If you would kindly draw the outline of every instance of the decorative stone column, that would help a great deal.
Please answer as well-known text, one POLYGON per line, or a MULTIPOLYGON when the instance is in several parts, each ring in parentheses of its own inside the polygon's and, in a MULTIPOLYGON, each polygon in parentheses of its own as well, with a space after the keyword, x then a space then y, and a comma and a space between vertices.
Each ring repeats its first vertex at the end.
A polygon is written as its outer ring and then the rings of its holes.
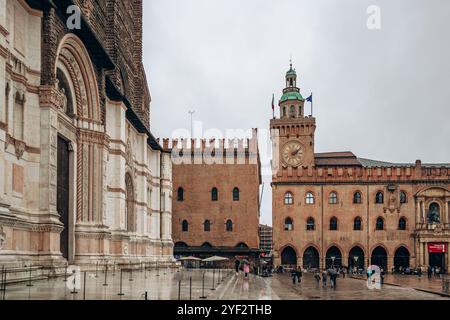
POLYGON ((424 249, 423 248, 424 252, 424 264, 427 266, 429 266, 429 256, 427 243, 425 243, 427 242, 423 243, 424 249))
POLYGON ((423 266, 424 264, 424 249, 423 244, 419 239, 418 247, 419 251, 418 256, 419 257, 418 262, 420 266, 423 266))

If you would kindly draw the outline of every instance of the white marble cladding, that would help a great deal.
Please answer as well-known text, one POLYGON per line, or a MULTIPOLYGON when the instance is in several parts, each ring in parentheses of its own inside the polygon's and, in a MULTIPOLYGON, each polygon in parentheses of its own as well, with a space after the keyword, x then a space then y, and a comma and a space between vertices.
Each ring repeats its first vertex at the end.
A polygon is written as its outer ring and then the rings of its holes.
POLYGON ((123 103, 106 100, 105 121, 98 121, 98 93, 91 89, 97 87, 89 56, 82 42, 74 36, 64 37, 60 44, 67 59, 58 59, 57 65, 68 78, 76 115, 78 110, 89 111, 93 118, 71 116, 63 112, 59 104, 61 92, 57 86, 41 86, 41 13, 28 7, 25 1, 9 0, 0 0, 0 227, 2 238, 0 253, 0 264, 22 264, 31 262, 37 264, 73 263, 88 264, 110 258, 118 261, 172 261, 171 220, 171 166, 170 155, 149 148, 146 134, 139 134, 125 116, 126 108, 123 103), (70 151, 69 170, 69 219, 65 226, 57 209, 58 159, 57 136, 67 139, 70 151), (128 199, 132 199, 135 227, 130 229, 125 218, 128 199), (68 255, 63 255, 61 246, 60 235, 65 228, 68 233, 68 255), (81 70, 77 63, 83 63, 87 74, 80 78, 70 79, 69 70, 81 70), (133 196, 127 197, 125 179, 127 174, 132 178, 133 196), (14 113, 23 107, 23 118, 14 113), (83 92, 87 95, 75 98, 77 92, 83 92), (71 53, 77 59, 70 59, 71 53), (80 101, 82 105, 74 105, 80 101), (23 132, 17 132, 21 127, 23 132))

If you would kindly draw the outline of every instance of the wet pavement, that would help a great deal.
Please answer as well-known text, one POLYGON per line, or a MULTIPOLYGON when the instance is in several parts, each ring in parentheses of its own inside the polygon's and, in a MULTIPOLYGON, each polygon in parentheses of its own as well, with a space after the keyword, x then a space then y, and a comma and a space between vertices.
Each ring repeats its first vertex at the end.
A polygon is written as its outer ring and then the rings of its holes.
MULTIPOLYGON (((175 300, 179 298, 183 300, 198 300, 203 296, 210 300, 319 300, 433 300, 450 299, 434 294, 413 289, 416 279, 398 277, 391 280, 403 281, 403 286, 383 285, 381 289, 368 289, 365 281, 348 277, 344 279, 339 278, 335 289, 330 288, 329 283, 325 289, 321 285, 317 285, 311 274, 305 274, 302 283, 293 285, 290 276, 286 274, 265 278, 251 275, 245 280, 242 274, 236 275, 233 271, 227 270, 174 270, 166 269, 161 270, 122 272, 122 291, 120 287, 120 272, 116 272, 114 276, 108 273, 105 286, 105 274, 100 271, 97 278, 94 273, 86 273, 86 286, 84 286, 84 273, 79 277, 69 278, 68 284, 73 283, 74 278, 78 285, 75 291, 61 278, 32 282, 33 286, 28 287, 26 283, 14 285, 8 285, 5 295, 5 300, 131 300, 144 300, 146 291, 148 300, 175 300), (205 279, 203 288, 203 275, 205 279)), ((437 278, 435 283, 430 282, 429 286, 437 286, 437 278)), ((420 281, 424 284, 428 281, 422 277, 420 281)))

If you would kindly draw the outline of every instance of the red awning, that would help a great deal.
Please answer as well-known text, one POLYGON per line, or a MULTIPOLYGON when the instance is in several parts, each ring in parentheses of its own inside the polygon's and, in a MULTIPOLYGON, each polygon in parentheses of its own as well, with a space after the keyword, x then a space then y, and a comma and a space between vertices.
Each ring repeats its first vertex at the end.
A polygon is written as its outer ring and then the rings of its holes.
POLYGON ((448 249, 447 244, 445 243, 429 243, 428 246, 428 252, 431 253, 446 253, 448 249))

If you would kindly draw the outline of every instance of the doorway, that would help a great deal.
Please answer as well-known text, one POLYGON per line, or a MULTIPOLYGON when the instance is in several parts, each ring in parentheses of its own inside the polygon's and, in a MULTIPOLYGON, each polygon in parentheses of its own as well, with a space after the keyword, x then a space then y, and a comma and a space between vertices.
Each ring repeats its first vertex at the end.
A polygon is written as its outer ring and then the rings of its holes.
POLYGON ((445 270, 445 253, 429 253, 429 263, 430 267, 438 267, 442 270, 445 270))
POLYGON ((60 235, 60 250, 63 257, 68 260, 69 258, 69 198, 70 178, 69 174, 70 152, 69 143, 58 135, 57 150, 57 211, 60 216, 60 220, 63 224, 64 228, 60 235))

